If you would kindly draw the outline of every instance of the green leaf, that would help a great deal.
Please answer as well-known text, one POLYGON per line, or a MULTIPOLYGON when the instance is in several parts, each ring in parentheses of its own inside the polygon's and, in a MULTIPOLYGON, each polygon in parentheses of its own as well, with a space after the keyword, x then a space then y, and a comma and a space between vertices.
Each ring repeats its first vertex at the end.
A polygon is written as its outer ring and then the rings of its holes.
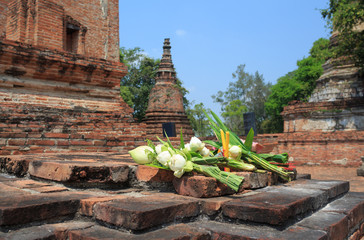
POLYGON ((254 130, 251 128, 247 136, 244 144, 248 149, 250 151, 251 151, 253 142, 254 134, 254 130))
POLYGON ((182 129, 181 127, 180 134, 180 148, 183 149, 185 148, 184 140, 182 130, 182 129))
POLYGON ((216 148, 217 149, 221 148, 222 144, 220 142, 216 142, 211 140, 204 140, 206 141, 202 141, 205 143, 211 145, 211 146, 216 148))

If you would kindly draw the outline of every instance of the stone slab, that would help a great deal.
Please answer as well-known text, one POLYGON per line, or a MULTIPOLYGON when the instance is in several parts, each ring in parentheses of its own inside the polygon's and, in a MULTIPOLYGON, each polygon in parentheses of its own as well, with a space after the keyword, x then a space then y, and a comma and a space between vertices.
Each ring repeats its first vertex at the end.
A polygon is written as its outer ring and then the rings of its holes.
POLYGON ((107 240, 120 239, 124 239, 126 240, 131 239, 131 234, 122 232, 112 229, 105 227, 98 226, 94 226, 83 230, 73 230, 68 232, 68 239, 71 240, 96 240, 100 239, 107 240))
MULTIPOLYGON (((39 240, 62 239, 68 239, 68 232, 74 230, 84 230, 93 226, 95 224, 90 222, 71 221, 69 222, 54 224, 47 224, 38 226, 28 227, 6 233, 3 234, 4 239, 19 240, 39 240)), ((0 237, 1 240, 1 234, 0 237)))
POLYGON ((327 192, 319 189, 315 189, 305 188, 304 186, 298 187, 295 188, 288 185, 280 185, 282 186, 269 187, 265 187, 267 188, 257 190, 256 192, 265 192, 269 194, 271 193, 296 196, 300 198, 308 198, 308 200, 305 206, 304 206, 306 210, 301 213, 303 213, 306 211, 313 211, 318 209, 324 206, 328 203, 329 199, 329 196, 327 192))
POLYGON ((294 181, 287 184, 285 185, 287 185, 294 188, 317 189, 322 190, 327 192, 328 194, 329 199, 332 199, 336 197, 349 191, 350 187, 350 185, 348 181, 343 181, 331 180, 333 181, 325 180, 319 180, 299 179, 301 180, 294 181))
POLYGON ((268 239, 272 240, 276 239, 285 240, 327 240, 327 235, 325 231, 311 229, 297 226, 293 226, 284 230, 278 230, 269 226, 255 225, 241 224, 237 225, 233 225, 228 223, 224 223, 211 221, 199 221, 201 222, 190 223, 189 225, 207 230, 211 233, 211 239, 220 239, 229 240, 242 239, 247 240, 268 239))
POLYGON ((333 240, 340 240, 345 239, 349 232, 349 228, 348 217, 344 214, 340 213, 328 212, 319 211, 308 217, 304 219, 296 225, 303 227, 311 229, 324 231, 328 234, 328 239, 333 240))
POLYGON ((151 196, 146 196, 144 197, 137 197, 96 204, 94 207, 94 217, 99 220, 106 222, 113 225, 125 228, 129 230, 142 230, 157 226, 174 221, 178 219, 183 219, 197 216, 200 210, 198 201, 194 200, 189 200, 185 198, 175 197, 151 196))
POLYGON ((80 199, 90 197, 90 195, 78 193, 65 193, 34 194, 26 195, 21 195, 13 197, 0 197, 0 226, 16 225, 49 219, 62 216, 73 215, 78 211, 80 199))
POLYGON ((209 231, 206 230, 200 227, 196 227, 186 224, 176 224, 178 225, 173 225, 154 231, 142 234, 136 234, 131 238, 134 240, 140 239, 161 240, 179 240, 183 239, 204 240, 211 240, 209 231))
POLYGON ((223 215, 229 218, 268 224, 275 225, 282 225, 290 219, 294 218, 298 215, 307 212, 311 207, 311 201, 310 196, 304 196, 306 197, 291 194, 275 192, 261 192, 261 193, 230 201, 223 204, 222 209, 223 215))
POLYGON ((341 198, 335 201, 330 203, 321 210, 323 212, 331 212, 340 213, 344 214, 348 216, 349 229, 353 228, 359 225, 360 223, 364 218, 364 193, 358 193, 350 192, 341 198))
POLYGON ((279 231, 273 228, 266 226, 261 226, 237 225, 233 225, 228 223, 224 223, 212 221, 200 221, 198 222, 190 223, 191 226, 204 229, 211 232, 211 239, 220 239, 229 240, 242 239, 246 240, 267 239, 275 240, 279 239, 279 231))

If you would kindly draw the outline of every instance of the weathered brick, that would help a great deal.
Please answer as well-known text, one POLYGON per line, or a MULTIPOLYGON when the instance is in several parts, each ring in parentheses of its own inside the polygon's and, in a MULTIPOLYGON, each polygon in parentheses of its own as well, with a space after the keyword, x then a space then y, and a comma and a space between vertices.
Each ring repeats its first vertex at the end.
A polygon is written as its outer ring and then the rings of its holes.
POLYGON ((338 240, 345 239, 349 232, 349 228, 348 217, 344 214, 332 212, 326 212, 320 211, 308 217, 299 222, 298 225, 304 227, 316 230, 321 230, 327 232, 328 239, 338 240))
POLYGON ((360 193, 350 192, 343 196, 343 197, 332 202, 325 207, 320 211, 325 212, 331 212, 340 213, 344 214, 348 216, 349 225, 349 229, 351 229, 358 225, 364 218, 364 193, 360 193))
POLYGON ((89 195, 74 193, 47 193, 49 194, 29 195, 21 195, 13 197, 1 197, 0 206, 0 226, 16 225, 58 217, 62 216, 71 215, 77 212, 80 199, 89 197, 89 195))
POLYGON ((235 191, 230 188, 226 185, 216 180, 215 178, 202 176, 200 175, 193 176, 183 176, 180 178, 176 178, 173 180, 173 184, 178 194, 186 196, 190 196, 199 198, 212 197, 227 195, 235 193, 235 191))
POLYGON ((138 165, 136 172, 136 176, 138 180, 138 181, 149 182, 171 182, 175 178, 172 171, 156 168, 143 165, 138 165))
POLYGON ((94 207, 94 214, 97 219, 117 226, 121 226, 127 229, 136 230, 142 230, 161 225, 162 224, 172 222, 177 219, 182 219, 197 216, 199 211, 198 201, 190 200, 178 197, 170 198, 154 196, 155 197, 148 197, 130 198, 122 200, 117 200, 110 202, 96 204, 94 207))
POLYGON ((281 225, 290 219, 291 219, 312 209, 318 208, 323 204, 321 201, 327 202, 327 194, 325 199, 323 193, 318 191, 302 193, 293 190, 275 188, 274 190, 266 191, 253 195, 249 195, 245 197, 224 203, 222 207, 223 214, 229 218, 245 220, 262 223, 266 223, 274 225, 281 225))

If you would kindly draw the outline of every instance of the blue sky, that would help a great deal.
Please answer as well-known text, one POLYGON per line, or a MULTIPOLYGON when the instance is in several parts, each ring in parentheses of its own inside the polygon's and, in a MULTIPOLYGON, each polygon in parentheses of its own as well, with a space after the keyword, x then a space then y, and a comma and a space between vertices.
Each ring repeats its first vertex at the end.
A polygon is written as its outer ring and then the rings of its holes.
POLYGON ((322 37, 329 38, 329 32, 325 27, 325 23, 318 10, 327 7, 328 0, 224 0, 186 0, 180 1, 152 0, 139 0, 127 1, 119 0, 120 36, 120 46, 128 48, 140 47, 152 58, 161 58, 164 38, 170 38, 172 49, 172 58, 178 77, 183 81, 183 86, 189 90, 188 99, 197 103, 203 102, 205 106, 219 113, 220 106, 212 101, 211 96, 215 94, 220 90, 226 90, 229 82, 233 81, 232 74, 240 64, 246 64, 246 72, 253 73, 257 71, 262 74, 266 82, 275 83, 278 78, 295 69, 297 60, 307 56, 314 41, 322 37))

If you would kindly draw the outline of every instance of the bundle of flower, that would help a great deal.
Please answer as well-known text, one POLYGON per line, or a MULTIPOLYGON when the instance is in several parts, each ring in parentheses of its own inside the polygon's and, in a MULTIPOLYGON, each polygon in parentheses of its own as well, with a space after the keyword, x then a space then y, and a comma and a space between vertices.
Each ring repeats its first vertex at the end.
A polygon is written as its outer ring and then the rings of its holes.
POLYGON ((231 169, 235 171, 252 171, 256 172, 269 171, 276 173, 285 180, 290 181, 290 172, 286 171, 278 165, 271 164, 269 160, 275 161, 279 160, 283 164, 287 162, 288 155, 284 154, 276 155, 264 154, 266 155, 260 155, 252 151, 254 133, 252 129, 244 142, 235 134, 230 131, 222 122, 217 115, 211 112, 212 118, 205 113, 216 136, 218 141, 208 141, 202 142, 196 137, 192 137, 189 143, 185 144, 181 129, 180 140, 180 144, 178 148, 173 147, 168 137, 166 142, 157 137, 161 144, 155 145, 149 140, 147 140, 147 146, 141 146, 129 152, 136 163, 173 171, 175 176, 179 178, 185 173, 194 171, 216 179, 230 187, 235 191, 238 191, 240 186, 243 182, 244 178, 233 173, 231 169), (210 151, 204 144, 209 144, 215 151, 210 151))

